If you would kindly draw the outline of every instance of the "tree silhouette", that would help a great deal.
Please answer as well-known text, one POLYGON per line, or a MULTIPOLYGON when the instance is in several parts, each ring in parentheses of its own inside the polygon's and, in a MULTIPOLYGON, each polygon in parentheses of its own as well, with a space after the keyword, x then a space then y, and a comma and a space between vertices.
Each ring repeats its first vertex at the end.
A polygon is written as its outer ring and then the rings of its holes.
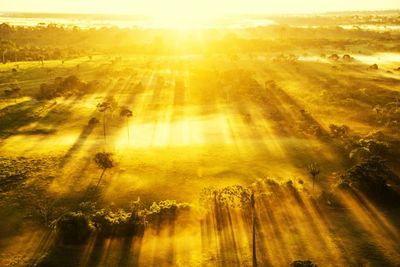
POLYGON ((17 102, 17 98, 18 96, 19 98, 21 89, 17 82, 10 84, 10 89, 8 89, 4 90, 4 95, 9 98, 14 98, 14 102, 16 103, 17 102))
POLYGON ((99 112, 103 113, 103 130, 104 142, 106 145, 106 112, 111 109, 111 104, 107 101, 103 101, 105 102, 98 103, 97 108, 99 112))
POLYGON ((110 153, 104 152, 100 152, 95 155, 94 160, 98 167, 102 169, 102 172, 99 178, 99 180, 96 186, 97 187, 98 187, 106 170, 111 168, 115 165, 113 163, 112 154, 110 153))
MULTIPOLYGON (((257 226, 257 217, 255 203, 255 195, 256 191, 254 191, 248 187, 244 187, 239 185, 233 185, 218 190, 212 187, 205 188, 201 194, 200 199, 201 203, 208 205, 212 203, 218 219, 219 207, 225 206, 226 207, 236 208, 240 208, 247 212, 250 211, 251 220, 252 248, 252 266, 255 267, 258 265, 257 260, 256 250, 257 250, 256 244, 257 226)), ((216 222, 218 227, 218 225, 220 218, 216 222)))
POLYGON ((20 97, 20 93, 21 89, 17 82, 16 82, 12 84, 11 83, 10 88, 12 92, 12 94, 14 97, 15 103, 16 101, 18 96, 19 97, 20 97))
POLYGON ((130 139, 129 122, 129 118, 132 117, 133 114, 131 110, 130 110, 126 107, 124 107, 121 109, 120 116, 125 118, 126 120, 127 128, 128 144, 130 144, 130 139))
POLYGON ((318 165, 319 164, 313 163, 311 163, 308 167, 308 171, 311 176, 312 176, 313 184, 313 192, 314 194, 314 189, 315 181, 317 177, 320 173, 320 169, 318 165))
POLYGON ((250 196, 250 201, 252 213, 252 259, 253 267, 256 267, 257 265, 256 246, 256 220, 255 203, 254 192, 252 192, 250 196))
POLYGON ((100 122, 99 121, 96 117, 95 117, 93 117, 89 120, 88 125, 93 127, 100 122))
POLYGON ((17 47, 13 48, 12 52, 13 50, 14 53, 14 62, 17 62, 18 60, 17 56, 18 54, 19 49, 17 47))
POLYGON ((42 55, 40 55, 39 58, 38 58, 41 63, 42 67, 44 66, 44 56, 42 55))
POLYGON ((113 96, 108 97, 106 100, 109 104, 110 106, 111 119, 112 118, 113 120, 114 116, 114 112, 117 108, 118 107, 118 103, 117 102, 113 96))
POLYGON ((4 65, 6 62, 5 55, 10 51, 14 50, 15 48, 15 44, 12 42, 8 40, 2 40, 0 43, 0 50, 2 53, 2 61, 4 65))

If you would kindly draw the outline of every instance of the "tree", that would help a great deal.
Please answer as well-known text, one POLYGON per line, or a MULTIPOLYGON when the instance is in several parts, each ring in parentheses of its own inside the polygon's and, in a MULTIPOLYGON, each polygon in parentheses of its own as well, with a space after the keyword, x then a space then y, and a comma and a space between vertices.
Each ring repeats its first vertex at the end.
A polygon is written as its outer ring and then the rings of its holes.
POLYGON ((133 114, 132 111, 125 107, 124 107, 121 109, 120 116, 125 118, 126 120, 127 128, 128 144, 128 145, 130 144, 130 140, 129 123, 129 118, 132 117, 133 114))
POLYGON ((43 194, 39 196, 36 196, 36 198, 32 198, 29 203, 31 204, 33 209, 42 221, 43 223, 46 227, 50 225, 51 219, 53 215, 55 212, 55 198, 46 194, 43 194))
POLYGON ((252 213, 252 257, 253 267, 255 267, 257 266, 256 247, 256 219, 255 204, 254 193, 252 193, 250 197, 250 201, 252 213))
POLYGON ((19 98, 21 89, 17 82, 11 83, 9 89, 4 90, 4 94, 5 96, 10 98, 13 97, 16 104, 16 101, 18 96, 19 98))
POLYGON ((295 260, 297 261, 293 261, 290 265, 292 267, 316 267, 318 266, 311 261, 309 260, 295 260))
POLYGON ((0 43, 0 50, 2 54, 2 61, 4 65, 6 62, 5 55, 10 51, 14 50, 15 48, 15 44, 12 42, 8 40, 2 40, 0 43))
POLYGON ((13 50, 14 54, 14 62, 17 62, 18 61, 18 57, 17 57, 19 50, 19 49, 15 47, 13 50))
POLYGON ((89 220, 85 215, 79 212, 71 212, 62 216, 57 222, 56 227, 59 240, 64 244, 69 245, 81 244, 85 242, 88 238, 92 230, 89 220))
POLYGON ((99 178, 99 180, 96 186, 97 188, 100 183, 103 176, 106 170, 112 168, 114 165, 111 153, 104 152, 100 152, 95 155, 94 160, 98 167, 102 169, 102 172, 99 178))
POLYGON ((14 96, 15 100, 16 103, 16 98, 20 96, 20 93, 21 89, 17 82, 14 83, 13 82, 10 86, 11 92, 12 90, 12 95, 14 96))
MULTIPOLYGON (((218 190, 212 187, 204 188, 200 195, 200 202, 204 205, 209 206, 209 205, 213 206, 217 214, 220 207, 240 208, 246 212, 250 212, 249 216, 251 216, 252 250, 252 266, 257 267, 256 243, 257 216, 255 206, 255 193, 257 189, 253 188, 245 187, 238 185, 233 185, 218 190)), ((216 223, 220 223, 218 217, 216 223)))
POLYGON ((337 54, 333 54, 329 56, 328 59, 334 61, 338 61, 340 58, 337 54))
POLYGON ((111 109, 111 104, 107 101, 103 101, 105 102, 98 103, 97 108, 99 112, 103 113, 103 131, 104 141, 106 145, 106 112, 111 109))
POLYGON ((95 117, 93 117, 89 120, 88 125, 93 127, 94 126, 99 123, 99 120, 95 117))
POLYGON ((112 95, 105 100, 109 103, 110 107, 111 117, 113 120, 114 116, 114 112, 118 106, 118 104, 114 97, 112 95))
POLYGON ((45 60, 44 55, 40 55, 39 58, 38 58, 41 63, 42 67, 44 66, 44 58, 45 60))
POLYGON ((314 189, 315 181, 317 177, 320 173, 320 169, 318 165, 319 164, 313 163, 311 163, 308 167, 308 171, 312 178, 313 182, 313 191, 314 193, 314 189))
POLYGON ((353 189, 354 191, 359 192, 367 196, 369 199, 381 201, 387 201, 387 203, 398 203, 398 195, 390 185, 393 181, 398 181, 399 177, 386 165, 386 161, 382 158, 378 156, 373 156, 347 170, 345 174, 341 178, 338 184, 341 188, 353 189))
POLYGON ((346 125, 339 125, 331 124, 329 125, 330 131, 332 136, 336 138, 343 138, 347 136, 350 131, 350 128, 346 125))

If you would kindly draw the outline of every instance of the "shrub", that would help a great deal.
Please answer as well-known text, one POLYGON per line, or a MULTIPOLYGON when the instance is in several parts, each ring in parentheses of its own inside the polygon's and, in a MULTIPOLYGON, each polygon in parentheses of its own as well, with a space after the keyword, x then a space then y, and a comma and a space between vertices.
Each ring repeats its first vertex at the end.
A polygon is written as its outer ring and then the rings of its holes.
POLYGON ((372 199, 379 200, 388 200, 395 196, 391 188, 388 184, 391 181, 398 181, 399 177, 386 166, 385 162, 386 161, 379 157, 375 156, 366 160, 361 163, 354 166, 347 171, 341 178, 337 185, 338 188, 343 189, 352 190, 360 192, 364 194, 368 197, 372 199))
POLYGON ((7 97, 11 97, 12 95, 12 91, 7 89, 5 89, 4 92, 4 96, 7 97))
POLYGON ((316 267, 318 266, 311 261, 309 260, 295 260, 297 261, 293 261, 290 265, 292 267, 316 267))
POLYGON ((48 100, 56 97, 57 96, 57 92, 55 87, 54 86, 50 84, 42 83, 40 86, 39 93, 37 96, 38 99, 41 100, 48 100))
POLYGON ((143 233, 146 222, 146 216, 148 212, 146 209, 142 208, 142 204, 140 200, 132 202, 131 210, 126 210, 122 208, 115 208, 114 206, 106 208, 98 209, 96 202, 82 202, 79 206, 79 211, 87 215, 94 230, 102 236, 108 236, 112 235, 117 236, 125 236, 135 234, 135 235, 143 233))
POLYGON ((79 212, 71 212, 62 216, 57 222, 56 227, 58 235, 59 241, 63 244, 69 245, 72 244, 81 244, 85 242, 88 238, 93 228, 92 228, 90 223, 87 217, 83 214, 79 212))
POLYGON ((122 209, 117 209, 113 210, 109 209, 101 209, 95 213, 92 217, 92 221, 97 231, 102 235, 108 236, 111 235, 127 235, 136 233, 143 229, 143 224, 142 224, 131 215, 133 214, 122 209))
POLYGON ((250 199, 251 192, 249 188, 238 185, 234 185, 232 186, 228 186, 221 189, 216 189, 212 187, 207 187, 202 190, 200 198, 200 202, 205 206, 210 205, 217 203, 224 206, 231 207, 238 207, 242 208, 248 206, 250 199))
POLYGON ((342 59, 347 62, 350 62, 354 60, 354 58, 347 54, 343 55, 342 59))
MULTIPOLYGON (((322 190, 322 191, 318 197, 318 202, 329 206, 339 208, 337 207, 342 207, 342 205, 337 197, 333 191, 329 192, 322 190)), ((345 188, 341 188, 344 190, 345 190, 345 188)), ((343 184, 343 186, 345 185, 347 184, 343 184)))
POLYGON ((150 207, 149 211, 147 215, 149 221, 156 221, 154 220, 161 221, 171 222, 175 219, 179 212, 188 211, 190 210, 190 205, 186 203, 178 203, 174 200, 164 200, 166 201, 161 201, 158 203, 153 202, 153 203, 150 207))
POLYGON ((334 61, 338 61, 340 58, 337 54, 333 54, 329 56, 328 59, 334 61))
POLYGON ((379 68, 380 67, 376 64, 372 64, 374 65, 371 65, 367 68, 370 70, 378 70, 379 68))
POLYGON ((97 165, 103 169, 112 168, 114 165, 112 157, 112 153, 102 152, 96 153, 94 160, 97 165))
POLYGON ((57 77, 54 79, 53 83, 49 84, 44 83, 40 85, 40 89, 37 98, 47 100, 52 99, 56 97, 62 96, 77 95, 81 95, 85 94, 89 90, 97 86, 97 82, 86 83, 81 81, 79 78, 74 75, 71 75, 65 78, 57 77))
POLYGON ((93 126, 99 123, 100 121, 95 117, 93 117, 89 120, 88 124, 89 126, 93 126))
POLYGON ((330 124, 329 128, 332 136, 338 138, 342 138, 348 135, 350 128, 349 127, 345 125, 339 126, 334 124, 330 124))

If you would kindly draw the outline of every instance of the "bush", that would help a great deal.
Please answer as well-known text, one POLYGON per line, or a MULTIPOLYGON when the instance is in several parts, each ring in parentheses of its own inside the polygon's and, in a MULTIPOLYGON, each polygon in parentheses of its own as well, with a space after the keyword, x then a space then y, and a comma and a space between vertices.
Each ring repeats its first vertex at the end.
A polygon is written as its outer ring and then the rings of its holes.
POLYGON ((330 129, 331 135, 336 138, 342 138, 348 135, 348 134, 350 130, 348 126, 344 125, 340 126, 333 124, 332 123, 329 127, 330 129))
POLYGON ((293 261, 290 265, 292 267, 316 267, 318 266, 311 261, 309 260, 295 260, 297 261, 293 261))
POLYGON ((147 215, 148 219, 151 221, 156 221, 154 220, 161 221, 171 222, 175 219, 179 212, 188 211, 190 210, 190 205, 186 203, 178 203, 174 200, 164 200, 166 201, 161 201, 158 203, 153 202, 147 215))
POLYGON ((89 120, 88 124, 89 126, 93 126, 101 122, 95 117, 93 117, 89 120))
POLYGON ((334 61, 338 61, 340 58, 337 54, 333 54, 329 56, 328 59, 334 61))
MULTIPOLYGON (((322 191, 318 197, 318 202, 329 206, 337 208, 342 207, 342 205, 341 203, 335 194, 331 191, 329 192, 322 190, 322 191)), ((343 190, 347 190, 346 189, 342 187, 341 189, 343 190)), ((347 184, 342 184, 342 186, 346 185, 347 184)))
POLYGON ((396 196, 388 184, 391 181, 398 181, 399 177, 386 166, 385 162, 386 161, 379 157, 375 156, 366 160, 361 163, 354 166, 347 171, 341 178, 337 185, 338 189, 343 189, 352 190, 360 192, 368 197, 372 199, 379 200, 387 200, 392 199, 392 197, 396 196))
POLYGON ((47 100, 52 99, 56 97, 63 96, 78 95, 82 95, 86 93, 98 84, 95 82, 88 83, 82 82, 79 78, 74 75, 71 75, 65 78, 60 77, 56 77, 52 84, 48 84, 44 83, 40 85, 40 89, 37 98, 41 100, 47 100))
POLYGON ((94 158, 95 163, 101 168, 104 169, 108 169, 113 167, 114 165, 112 157, 112 153, 103 152, 99 152, 98 154, 97 152, 94 158))
POLYGON ((372 64, 374 65, 371 65, 367 68, 370 70, 378 70, 379 68, 380 67, 376 64, 372 64))
POLYGON ((101 209, 94 214, 91 219, 97 231, 103 236, 118 235, 124 236, 127 235, 143 233, 145 220, 142 218, 141 214, 135 214, 126 211, 122 209, 110 210, 112 209, 101 209))
POLYGON ((348 156, 352 159, 359 159, 364 160, 370 157, 371 157, 371 155, 384 157, 388 155, 389 149, 389 144, 385 142, 373 139, 369 139, 361 138, 361 139, 353 141, 350 143, 349 147, 351 150, 348 156))
POLYGON ((93 229, 87 217, 83 214, 79 212, 71 212, 62 216, 57 222, 56 227, 58 235, 59 241, 63 244, 69 245, 72 244, 81 244, 85 242, 88 238, 93 229))

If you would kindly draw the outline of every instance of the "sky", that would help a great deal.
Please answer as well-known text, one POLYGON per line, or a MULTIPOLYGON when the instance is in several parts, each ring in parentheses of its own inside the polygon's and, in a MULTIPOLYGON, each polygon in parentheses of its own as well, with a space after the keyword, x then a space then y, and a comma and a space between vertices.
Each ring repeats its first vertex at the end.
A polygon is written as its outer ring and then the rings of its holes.
POLYGON ((377 10, 392 9, 400 9, 400 0, 291 0, 80 0, 79 0, 0 0, 0 11, 42 12, 63 13, 98 13, 107 14, 112 13, 121 14, 167 16, 216 16, 226 14, 256 14, 265 13, 269 14, 280 13, 288 14, 297 13, 313 13, 331 11, 377 10))

